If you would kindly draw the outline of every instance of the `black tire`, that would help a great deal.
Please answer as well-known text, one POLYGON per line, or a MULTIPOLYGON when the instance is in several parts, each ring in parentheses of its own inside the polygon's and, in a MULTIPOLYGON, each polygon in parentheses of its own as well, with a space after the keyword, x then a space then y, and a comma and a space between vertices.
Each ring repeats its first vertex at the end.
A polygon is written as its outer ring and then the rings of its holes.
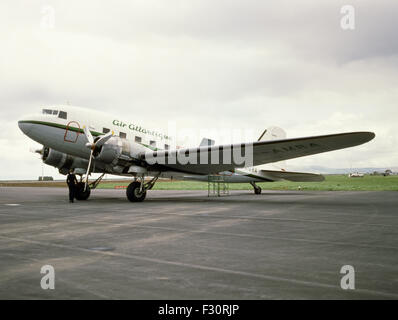
POLYGON ((254 189, 254 193, 258 195, 261 194, 261 190, 262 191, 261 187, 258 187, 254 189))
POLYGON ((141 185, 141 183, 136 181, 131 183, 130 183, 126 191, 126 194, 129 201, 134 202, 141 202, 145 199, 146 195, 146 191, 142 193, 139 193, 141 185))
POLYGON ((79 182, 76 187, 76 191, 75 198, 78 200, 87 200, 89 197, 91 193, 90 187, 88 185, 85 191, 84 188, 85 188, 85 184, 83 182, 79 182))

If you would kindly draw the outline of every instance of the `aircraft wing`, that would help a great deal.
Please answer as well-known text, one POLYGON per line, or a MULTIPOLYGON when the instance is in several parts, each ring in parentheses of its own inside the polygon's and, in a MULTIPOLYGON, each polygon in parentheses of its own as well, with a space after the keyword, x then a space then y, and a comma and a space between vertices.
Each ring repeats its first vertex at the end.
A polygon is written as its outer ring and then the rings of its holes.
POLYGON ((374 138, 375 134, 371 132, 353 132, 351 133, 344 133, 318 136, 255 142, 249 144, 218 145, 214 146, 205 146, 193 148, 186 148, 175 150, 153 151, 147 151, 141 154, 141 160, 147 163, 151 170, 166 171, 175 171, 198 174, 211 174, 243 167, 253 166, 306 156, 356 146, 368 142, 374 138), (245 155, 247 160, 250 155, 252 155, 252 163, 236 161, 232 150, 240 150, 241 155, 245 155), (177 156, 185 156, 190 158, 189 162, 176 161, 177 156))
POLYGON ((271 180, 277 181, 278 180, 286 180, 296 182, 318 182, 323 181, 325 180, 324 176, 320 174, 308 173, 294 172, 284 171, 262 170, 261 169, 261 174, 271 180))

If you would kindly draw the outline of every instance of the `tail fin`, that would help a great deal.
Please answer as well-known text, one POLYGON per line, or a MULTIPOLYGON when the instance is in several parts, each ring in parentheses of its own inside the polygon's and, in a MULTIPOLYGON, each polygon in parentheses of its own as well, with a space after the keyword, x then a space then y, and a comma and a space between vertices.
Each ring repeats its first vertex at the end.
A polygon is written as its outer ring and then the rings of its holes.
POLYGON ((279 127, 274 126, 266 129, 264 131, 260 136, 258 139, 258 141, 267 141, 271 140, 284 139, 287 137, 286 133, 283 129, 279 127))
MULTIPOLYGON (((267 141, 272 140, 285 139, 287 136, 286 132, 281 128, 279 127, 273 126, 264 130, 263 132, 258 139, 258 141, 267 141)), ((281 161, 274 163, 265 165, 257 166, 261 169, 271 169, 283 170, 283 172, 286 168, 286 161, 281 161)))

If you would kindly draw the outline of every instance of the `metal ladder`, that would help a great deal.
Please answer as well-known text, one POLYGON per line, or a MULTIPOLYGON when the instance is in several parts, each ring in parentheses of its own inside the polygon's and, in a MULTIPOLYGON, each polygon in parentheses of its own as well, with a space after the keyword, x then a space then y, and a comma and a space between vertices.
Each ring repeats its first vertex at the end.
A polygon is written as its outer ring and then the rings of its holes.
POLYGON ((225 181, 224 176, 225 175, 220 174, 218 175, 209 175, 208 178, 208 197, 213 196, 217 196, 219 197, 223 195, 229 195, 229 184, 225 181))

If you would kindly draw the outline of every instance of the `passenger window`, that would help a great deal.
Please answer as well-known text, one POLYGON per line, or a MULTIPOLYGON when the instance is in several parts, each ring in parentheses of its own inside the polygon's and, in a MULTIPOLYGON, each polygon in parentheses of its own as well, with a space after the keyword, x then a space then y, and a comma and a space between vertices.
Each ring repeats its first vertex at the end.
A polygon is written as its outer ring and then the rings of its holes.
POLYGON ((156 141, 150 141, 150 146, 155 147, 156 147, 156 141))
POLYGON ((103 128, 103 133, 105 134, 110 132, 110 129, 107 128, 103 128))
POLYGON ((135 136, 135 142, 140 143, 141 143, 142 140, 141 137, 135 136))
POLYGON ((59 118, 63 119, 67 119, 67 113, 63 111, 60 111, 58 115, 59 118))
POLYGON ((126 138, 126 133, 122 132, 120 132, 119 135, 120 138, 126 138))
POLYGON ((165 144, 164 147, 165 150, 169 150, 169 145, 167 144, 165 144))

